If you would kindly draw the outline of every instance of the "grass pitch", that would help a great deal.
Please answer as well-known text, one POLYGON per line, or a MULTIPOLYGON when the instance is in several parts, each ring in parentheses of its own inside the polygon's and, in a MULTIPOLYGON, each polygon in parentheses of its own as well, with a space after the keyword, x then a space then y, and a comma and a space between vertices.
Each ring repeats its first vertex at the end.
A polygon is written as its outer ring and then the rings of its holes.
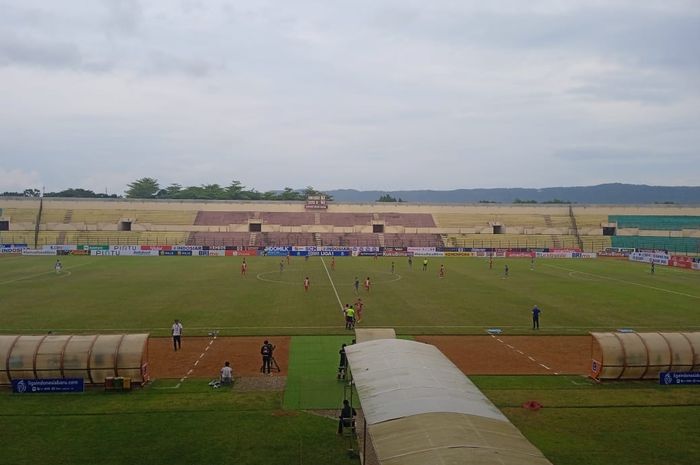
POLYGON ((362 327, 391 327, 404 334, 478 334, 490 327, 500 327, 509 333, 529 333, 531 308, 535 303, 542 309, 541 328, 542 333, 576 334, 627 327, 639 330, 696 330, 700 328, 700 273, 658 266, 653 276, 646 265, 614 260, 538 260, 533 271, 528 260, 496 260, 491 270, 487 260, 458 258, 429 259, 428 271, 423 271, 417 258, 411 270, 405 258, 337 257, 334 271, 328 259, 293 257, 280 273, 278 257, 248 257, 248 277, 240 276, 240 258, 226 257, 63 257, 64 272, 54 274, 52 257, 0 257, 0 331, 7 333, 114 331, 148 331, 155 335, 167 335, 173 318, 182 320, 188 334, 202 334, 211 329, 220 329, 223 334, 237 335, 284 334, 344 334, 340 305, 354 302, 359 296, 366 303, 362 327), (360 289, 356 296, 352 282, 371 277, 371 292, 360 289), (440 278, 437 271, 442 262, 447 268, 446 278, 440 278), (304 293, 303 280, 310 277, 311 290, 304 293), (507 262, 511 270, 507 279, 502 272, 507 262), (395 272, 391 274, 391 261, 395 262, 395 272))
MULTIPOLYGON (((62 257, 64 272, 55 274, 52 257, 0 257, 0 329, 1 333, 149 332, 155 335, 167 335, 173 318, 182 319, 187 335, 203 334, 215 328, 228 335, 299 335, 292 342, 287 392, 283 393, 243 393, 211 390, 203 380, 186 380, 179 389, 147 389, 124 395, 108 395, 94 389, 82 395, 0 395, 0 462, 16 464, 35 463, 38 450, 43 460, 62 464, 146 462, 180 464, 203 463, 313 463, 334 464, 359 463, 346 455, 346 442, 334 435, 336 421, 299 410, 307 408, 338 408, 343 386, 334 379, 339 345, 352 337, 345 329, 339 306, 361 297, 366 303, 362 327, 390 326, 402 334, 483 334, 486 328, 501 327, 509 334, 530 333, 530 310, 535 303, 542 309, 541 334, 576 334, 627 327, 641 331, 700 330, 700 273, 657 266, 654 276, 646 265, 614 260, 538 260, 533 271, 528 260, 496 260, 491 270, 487 260, 458 258, 430 259, 427 272, 416 259, 411 270, 405 258, 337 258, 334 271, 329 260, 292 258, 280 273, 278 257, 249 257, 249 276, 240 276, 240 258, 159 257, 67 257, 62 257), (372 291, 353 292, 353 278, 372 278, 372 291), (304 292, 302 282, 307 275, 311 281, 310 292, 304 292), (437 276, 441 262, 447 267, 447 277, 437 276), (511 267, 509 277, 502 275, 505 262, 511 267)), ((484 392, 555 465, 594 464, 694 464, 698 455, 700 392, 695 388, 659 387, 651 382, 591 383, 580 377, 484 376, 472 378, 484 392), (519 407, 528 400, 538 400, 546 406, 536 413, 519 407)), ((158 380, 164 388, 173 384, 158 380)))

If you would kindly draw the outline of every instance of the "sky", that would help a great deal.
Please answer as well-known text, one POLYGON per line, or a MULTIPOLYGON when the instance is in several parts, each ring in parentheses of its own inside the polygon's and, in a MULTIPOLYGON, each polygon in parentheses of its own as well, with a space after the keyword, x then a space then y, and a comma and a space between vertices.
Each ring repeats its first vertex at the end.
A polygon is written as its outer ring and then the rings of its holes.
POLYGON ((0 0, 0 192, 44 187, 48 192, 77 187, 121 195, 130 182, 143 177, 156 178, 163 187, 175 183, 187 186, 216 183, 225 186, 236 180, 259 191, 292 188, 383 190, 578 186, 614 182, 659 185, 700 185, 700 2, 696 0, 481 0, 363 0, 347 1, 91 0, 0 0))

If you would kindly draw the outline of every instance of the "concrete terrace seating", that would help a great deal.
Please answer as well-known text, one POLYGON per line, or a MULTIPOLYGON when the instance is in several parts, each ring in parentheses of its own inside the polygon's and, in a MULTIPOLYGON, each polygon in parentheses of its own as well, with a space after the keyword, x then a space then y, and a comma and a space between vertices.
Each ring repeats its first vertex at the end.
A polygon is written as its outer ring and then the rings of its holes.
POLYGON ((700 229, 700 216, 680 216, 648 215, 609 215, 609 222, 616 222, 618 228, 636 228, 644 230, 669 230, 700 229))
POLYGON ((341 227, 366 226, 372 224, 373 217, 371 214, 359 213, 329 213, 325 212, 320 214, 320 224, 327 225, 331 225, 341 227))
POLYGON ((571 235, 528 235, 506 234, 462 234, 460 235, 448 235, 448 245, 458 247, 489 248, 578 248, 578 242, 575 236, 571 235))
POLYGON ((245 232, 192 232, 189 236, 186 243, 189 245, 198 245, 221 246, 227 245, 238 246, 248 246, 250 242, 251 233, 245 232))
POLYGON ((396 226, 415 227, 419 228, 424 227, 435 227, 436 225, 432 214, 414 213, 379 213, 379 220, 383 220, 386 226, 396 226))
POLYGON ((384 245, 388 247, 440 247, 444 246, 441 236, 436 234, 384 234, 384 245))
POLYGON ((293 226, 314 225, 315 214, 311 212, 262 212, 261 217, 264 224, 272 224, 284 226, 293 226))
POLYGON ((257 233, 256 238, 257 245, 268 246, 308 246, 315 245, 314 235, 311 233, 293 233, 271 232, 265 232, 263 233, 257 233))
POLYGON ((38 212, 38 205, 37 208, 6 208, 2 209, 2 216, 9 219, 11 223, 34 223, 36 220, 38 212))
POLYGON ((254 218, 255 216, 253 212, 234 212, 212 211, 198 211, 194 223, 196 225, 214 225, 247 224, 249 220, 254 218))
POLYGON ((366 246, 380 247, 379 237, 377 234, 367 233, 368 234, 360 233, 324 233, 320 235, 320 244, 324 246, 354 246, 356 247, 366 246))
POLYGON ((175 245, 184 244, 187 239, 188 233, 184 232, 167 232, 113 231, 67 231, 64 235, 63 244, 107 245, 175 245))

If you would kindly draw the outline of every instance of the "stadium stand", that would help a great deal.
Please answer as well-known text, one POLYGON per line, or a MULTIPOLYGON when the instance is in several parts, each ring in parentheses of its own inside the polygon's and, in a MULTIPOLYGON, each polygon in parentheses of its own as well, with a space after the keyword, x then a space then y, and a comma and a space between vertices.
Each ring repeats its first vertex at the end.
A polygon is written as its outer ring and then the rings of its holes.
POLYGON ((608 222, 617 224, 618 229, 627 228, 634 228, 644 230, 673 231, 679 231, 685 229, 700 229, 700 216, 675 216, 653 215, 609 215, 608 222))
MULTIPOLYGON (((557 235, 535 234, 530 235, 520 234, 463 234, 461 235, 448 235, 448 246, 457 247, 490 248, 561 248, 578 249, 580 245, 576 236, 570 235, 557 235)), ((587 251, 598 250, 610 246, 610 238, 602 236, 582 236, 581 239, 584 245, 583 250, 587 251)))
POLYGON ((9 219, 12 223, 34 223, 36 220, 38 212, 38 208, 3 208, 2 211, 2 216, 9 219))
POLYGON ((384 246, 389 247, 441 247, 445 246, 440 235, 436 234, 422 234, 384 234, 384 246))
POLYGON ((432 214, 410 213, 380 213, 378 216, 379 220, 384 222, 386 226, 424 227, 436 227, 432 214))
POLYGON ((189 234, 189 236, 186 240, 186 245, 198 245, 221 246, 225 245, 242 246, 249 246, 250 244, 251 233, 245 232, 194 232, 189 234))
POLYGON ((255 218, 254 212, 234 212, 212 211, 198 211, 194 223, 196 225, 218 225, 241 224, 247 224, 249 220, 255 218))
POLYGON ((320 213, 320 224, 325 225, 331 225, 341 227, 351 227, 360 225, 365 226, 371 225, 373 217, 371 214, 367 213, 320 213))
POLYGON ((611 243, 612 247, 634 248, 645 249, 664 250, 686 254, 700 254, 700 237, 671 237, 649 236, 613 236, 611 243))

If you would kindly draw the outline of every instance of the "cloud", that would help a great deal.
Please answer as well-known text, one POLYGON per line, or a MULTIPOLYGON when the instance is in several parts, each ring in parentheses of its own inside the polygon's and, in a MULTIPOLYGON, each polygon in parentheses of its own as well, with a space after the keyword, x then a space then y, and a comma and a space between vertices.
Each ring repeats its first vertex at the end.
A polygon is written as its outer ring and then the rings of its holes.
POLYGON ((0 167, 0 192, 21 192, 28 188, 41 189, 42 187, 41 175, 36 171, 32 170, 26 170, 18 168, 6 168, 0 167))

